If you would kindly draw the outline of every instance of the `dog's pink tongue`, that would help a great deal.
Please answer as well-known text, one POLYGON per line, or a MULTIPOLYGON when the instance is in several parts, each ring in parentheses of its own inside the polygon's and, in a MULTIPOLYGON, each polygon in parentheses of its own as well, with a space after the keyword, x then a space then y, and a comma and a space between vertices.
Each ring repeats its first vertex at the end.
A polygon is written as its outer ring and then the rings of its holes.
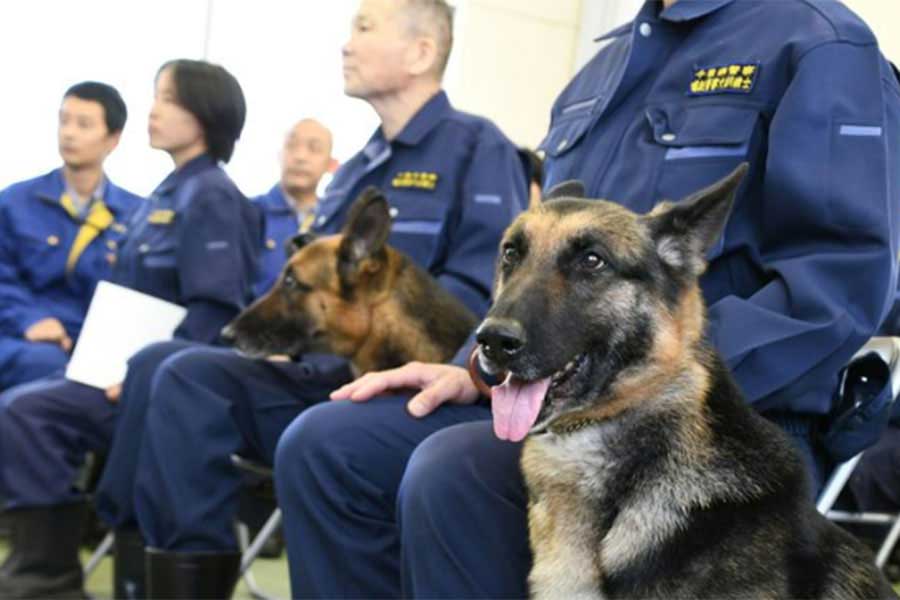
POLYGON ((550 377, 529 383, 514 379, 510 374, 502 384, 492 387, 492 408, 494 431, 498 438, 515 442, 522 440, 535 423, 541 408, 542 403, 550 384, 550 377))

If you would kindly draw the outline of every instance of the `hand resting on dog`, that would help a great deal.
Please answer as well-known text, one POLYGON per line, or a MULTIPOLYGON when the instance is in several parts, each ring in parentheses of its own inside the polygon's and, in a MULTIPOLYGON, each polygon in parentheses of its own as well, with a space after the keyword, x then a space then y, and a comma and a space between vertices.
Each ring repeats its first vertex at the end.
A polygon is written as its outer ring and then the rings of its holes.
POLYGON ((444 403, 465 404, 472 404, 477 401, 479 394, 466 369, 452 365, 429 363, 411 362, 398 368, 368 373, 332 392, 330 396, 332 400, 350 400, 356 402, 363 402, 386 391, 412 388, 422 390, 411 398, 407 405, 407 409, 412 416, 419 418, 426 416, 444 403))

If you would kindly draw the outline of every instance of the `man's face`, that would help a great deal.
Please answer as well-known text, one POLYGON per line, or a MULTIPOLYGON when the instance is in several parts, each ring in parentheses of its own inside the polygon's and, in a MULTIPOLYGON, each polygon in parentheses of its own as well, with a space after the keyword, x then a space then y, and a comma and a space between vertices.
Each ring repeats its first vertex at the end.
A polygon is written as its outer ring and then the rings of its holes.
POLYGON ((343 48, 344 91, 348 96, 366 99, 376 98, 380 95, 388 94, 407 85, 411 77, 406 68, 411 48, 414 41, 407 31, 402 12, 406 0, 361 0, 360 6, 353 20, 351 36, 343 48))
POLYGON ((103 106, 97 101, 83 99, 73 96, 64 97, 59 113, 58 140, 59 153, 65 164, 72 168, 77 168, 102 164, 107 155, 113 150, 118 142, 119 134, 109 134, 105 120, 105 112, 103 106))
POLYGON ((177 91, 170 66, 160 72, 156 80, 154 98, 149 117, 148 131, 151 147, 173 153, 190 146, 203 137, 204 133, 201 125, 193 114, 178 104, 178 98, 177 91))
POLYGON ((281 157, 281 185, 292 195, 315 190, 320 179, 332 164, 332 139, 329 130, 316 121, 305 120, 298 123, 291 131, 286 138, 281 157))

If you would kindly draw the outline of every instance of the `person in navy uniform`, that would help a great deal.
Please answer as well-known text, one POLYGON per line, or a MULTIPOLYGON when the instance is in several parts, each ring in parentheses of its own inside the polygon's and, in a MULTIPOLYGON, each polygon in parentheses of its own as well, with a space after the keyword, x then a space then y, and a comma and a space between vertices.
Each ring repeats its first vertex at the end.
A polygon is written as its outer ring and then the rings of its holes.
MULTIPOLYGON (((375 185, 385 190, 394 220, 389 242, 425 268, 472 310, 483 315, 489 300, 497 242, 503 230, 527 203, 526 176, 515 146, 489 121, 454 110, 440 84, 451 46, 451 11, 444 2, 435 0, 363 1, 353 23, 351 38, 343 50, 345 93, 369 102, 382 122, 363 149, 339 169, 316 209, 311 231, 320 234, 337 233, 345 222, 351 204, 366 186, 375 185)), ((160 352, 149 399, 134 488, 134 511, 148 547, 147 595, 228 596, 235 581, 239 556, 233 527, 240 476, 230 461, 230 453, 239 451, 249 458, 271 464, 277 439, 292 419, 309 405, 326 400, 328 393, 352 377, 347 362, 332 356, 306 356, 297 362, 251 360, 225 350, 189 348, 170 356, 160 352), (231 556, 233 570, 187 576, 187 569, 201 562, 231 556), (184 568, 167 571, 155 568, 159 557, 180 556, 184 568)))
MULTIPOLYGON (((177 60, 164 64, 157 74, 154 100, 149 119, 150 146, 166 151, 176 166, 134 215, 110 278, 113 282, 185 307, 188 312, 176 330, 175 337, 207 343, 215 342, 223 325, 232 319, 250 300, 262 235, 262 216, 226 175, 218 163, 229 160, 244 123, 246 110, 243 93, 236 79, 220 66, 194 60, 177 60)), ((86 504, 82 494, 71 485, 87 451, 104 451, 109 447, 118 414, 119 385, 106 391, 76 383, 59 377, 20 386, 0 395, 0 492, 11 533, 11 551, 0 570, 0 598, 83 596, 78 550, 86 504)))
MULTIPOLYGON (((114 590, 117 597, 145 594, 144 541, 137 527, 133 507, 133 492, 147 406, 154 388, 154 377, 159 366, 170 355, 188 348, 210 347, 186 338, 150 345, 131 358, 123 387, 125 391, 115 432, 102 475, 94 494, 98 516, 115 530, 114 547, 114 590)), ((255 298, 269 290, 281 272, 286 261, 286 245, 292 237, 309 227, 312 222, 317 202, 317 187, 322 177, 335 166, 336 162, 332 155, 332 136, 330 131, 315 119, 303 119, 294 125, 286 136, 280 153, 281 169, 280 181, 267 193, 252 200, 265 216, 265 233, 257 277, 253 285, 255 298)))
POLYGON ((285 243, 300 231, 310 228, 318 199, 317 188, 323 176, 336 170, 338 161, 332 156, 333 141, 331 131, 315 119, 305 118, 296 123, 287 135, 280 155, 281 167, 280 181, 266 194, 252 199, 262 209, 266 217, 266 234, 260 268, 260 275, 254 287, 256 297, 261 296, 270 289, 279 275, 286 261, 285 243))
POLYGON ((104 161, 117 146, 127 118, 126 105, 116 89, 106 84, 88 81, 73 85, 64 94, 59 114, 58 147, 64 166, 39 177, 14 184, 0 192, 0 391, 58 372, 67 364, 70 350, 77 339, 96 283, 108 275, 131 215, 141 202, 139 197, 113 184, 104 173, 104 161))
MULTIPOLYGON (((719 179, 745 160, 751 167, 719 245, 712 252, 701 285, 709 311, 708 335, 728 363, 750 404, 792 434, 818 481, 823 471, 816 423, 829 411, 840 368, 879 326, 895 289, 900 160, 900 86, 866 25, 839 2, 727 0, 646 1, 634 21, 601 38, 605 44, 563 91, 553 107, 551 127, 541 147, 546 154, 544 189, 573 178, 584 182, 588 197, 610 199, 644 213, 662 198, 679 199, 719 179)), ((492 430, 491 413, 460 365, 413 365, 364 377, 332 396, 356 401, 322 404, 304 412, 282 436, 276 454, 276 486, 288 536, 292 590, 295 597, 525 597, 530 560, 526 516, 527 498, 518 465, 521 444, 497 440, 492 430), (387 389, 423 388, 416 396, 377 397, 387 389)))

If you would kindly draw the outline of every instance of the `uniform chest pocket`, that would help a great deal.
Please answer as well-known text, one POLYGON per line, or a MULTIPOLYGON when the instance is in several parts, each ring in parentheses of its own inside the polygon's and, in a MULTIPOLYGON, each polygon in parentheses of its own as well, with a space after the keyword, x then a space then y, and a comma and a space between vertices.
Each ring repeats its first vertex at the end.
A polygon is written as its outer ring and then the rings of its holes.
POLYGON ((20 256, 21 264, 24 274, 36 289, 43 289, 52 284, 63 275, 69 249, 62 237, 48 232, 46 236, 41 237, 35 234, 24 234, 20 236, 21 243, 20 256))
POLYGON ((388 243, 407 254, 418 263, 427 267, 437 245, 437 239, 443 228, 445 220, 446 204, 437 197, 426 197, 424 192, 415 193, 392 190, 388 193, 392 220, 391 234, 388 243))
POLYGON ((551 186, 564 180, 572 178, 574 174, 580 172, 579 168, 584 160, 583 153, 573 151, 578 148, 595 121, 595 117, 591 110, 596 103, 596 98, 573 103, 563 108, 559 116, 555 118, 547 135, 537 148, 547 156, 545 182, 551 186))
POLYGON ((151 269, 174 268, 176 265, 176 249, 174 241, 168 240, 154 242, 146 242, 140 245, 138 249, 141 256, 142 263, 146 268, 151 269))
MULTIPOLYGON (((646 115, 652 144, 657 146, 657 175, 655 187, 655 200, 680 200, 722 178, 744 161, 753 161, 762 136, 760 112, 756 107, 727 105, 666 105, 647 108, 646 115)), ((727 232, 710 251, 707 258, 711 260, 722 252, 727 242, 727 232)))
POLYGON ((658 145, 658 163, 659 175, 656 187, 657 198, 680 199, 714 182, 730 172, 740 163, 753 158, 753 148, 759 143, 756 139, 760 117, 760 111, 753 107, 718 105, 698 105, 694 106, 668 105, 651 107, 646 110, 646 116, 653 144, 658 145))

